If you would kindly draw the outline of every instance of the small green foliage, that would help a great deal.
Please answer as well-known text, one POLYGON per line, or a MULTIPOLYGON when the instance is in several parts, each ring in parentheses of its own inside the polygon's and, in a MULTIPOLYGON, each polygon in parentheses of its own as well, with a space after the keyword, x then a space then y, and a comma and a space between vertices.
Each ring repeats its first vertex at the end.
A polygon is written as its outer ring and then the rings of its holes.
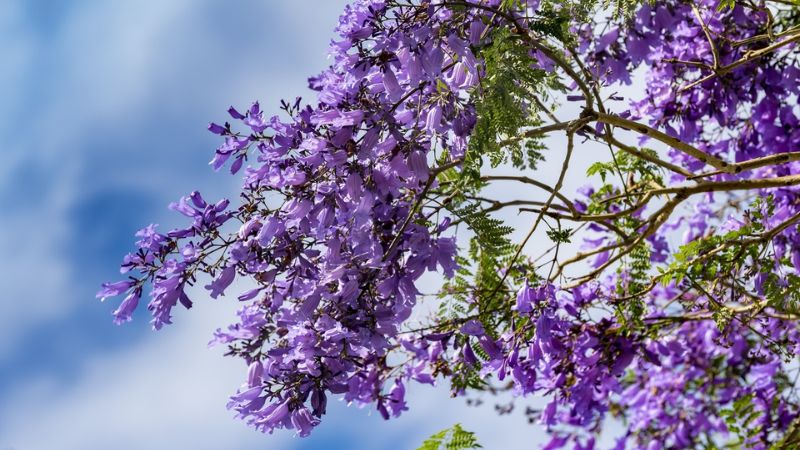
POLYGON ((449 92, 449 88, 446 83, 442 80, 437 78, 436 83, 436 88, 439 93, 444 94, 445 94, 449 92))
MULTIPOLYGON (((457 260, 459 267, 454 277, 448 280, 440 292, 441 301, 437 315, 441 322, 450 324, 444 331, 455 331, 466 317, 473 318, 482 323, 488 335, 495 335, 509 324, 512 315, 509 289, 525 275, 533 273, 530 263, 521 260, 511 267, 508 278, 503 282, 502 270, 508 266, 515 249, 508 237, 512 229, 480 209, 480 204, 457 196, 447 207, 455 219, 466 225, 473 234, 469 246, 457 260)), ((460 360, 452 368, 451 386, 454 393, 465 389, 482 390, 488 385, 480 374, 478 366, 473 367, 460 360)), ((471 346, 477 357, 484 360, 489 358, 480 346, 471 346)), ((468 345, 467 336, 457 335, 456 347, 468 345)), ((568 239, 568 230, 558 236, 562 239, 568 239)))
POLYGON ((448 209, 457 219, 463 221, 475 235, 474 238, 482 250, 491 254, 499 254, 506 253, 513 246, 507 236, 513 231, 513 227, 504 224, 502 220, 493 218, 481 209, 480 203, 476 202, 470 202, 459 206, 451 206, 448 209))
POLYGON ((485 74, 481 79, 479 86, 475 88, 476 108, 478 119, 470 141, 465 163, 465 173, 478 173, 486 156, 493 167, 509 161, 517 168, 535 168, 537 162, 542 159, 541 151, 542 147, 533 141, 516 138, 523 133, 524 128, 537 125, 539 121, 535 105, 531 100, 534 95, 541 94, 552 77, 542 70, 532 68, 535 61, 530 55, 528 46, 508 28, 497 28, 491 34, 491 44, 482 50, 481 55, 484 59, 485 74))
POLYGON ((502 0, 500 4, 500 10, 505 11, 519 9, 522 5, 522 1, 520 0, 502 0))
POLYGON ((562 229, 555 229, 547 230, 547 234, 550 239, 555 243, 571 243, 570 239, 572 232, 572 228, 566 228, 562 229))
POLYGON ((628 300, 617 306, 617 314, 620 321, 631 329, 644 327, 643 317, 645 310, 645 305, 641 294, 646 292, 650 278, 650 269, 652 265, 650 261, 651 254, 649 245, 646 241, 632 248, 621 269, 627 275, 619 278, 617 290, 620 295, 625 296, 628 300))
POLYGON ((723 11, 726 9, 733 9, 736 5, 736 0, 720 0, 718 5, 717 7, 717 11, 723 11))
POLYGON ((528 25, 530 29, 541 34, 553 37, 562 42, 566 42, 572 38, 572 34, 569 32, 570 16, 568 10, 563 8, 557 10, 545 9, 540 12, 535 19, 531 20, 528 25))
POLYGON ((724 409, 719 412, 724 420, 729 431, 736 436, 738 440, 735 444, 742 448, 752 448, 758 444, 754 442, 747 442, 749 438, 756 436, 762 429, 762 425, 754 423, 764 414, 754 408, 753 394, 749 394, 735 400, 730 408, 724 409))
POLYGON ((639 0, 603 0, 601 3, 604 8, 607 9, 613 8, 614 14, 617 17, 631 17, 638 7, 645 2, 639 0))
POLYGON ((417 450, 467 450, 483 448, 478 442, 474 433, 464 430, 460 424, 456 424, 452 427, 441 431, 433 435, 425 441, 417 450))
POLYGON ((480 202, 467 200, 463 197, 457 197, 446 206, 455 219, 466 225, 473 234, 470 240, 468 251, 458 259, 459 269, 454 277, 446 283, 441 296, 444 300, 439 307, 439 318, 450 320, 475 313, 475 309, 480 305, 479 320, 484 321, 487 326, 498 318, 492 314, 480 312, 493 310, 504 297, 500 295, 492 295, 501 280, 497 273, 515 249, 508 236, 514 230, 502 221, 492 217, 482 209, 480 202))
POLYGON ((606 182, 606 178, 609 173, 613 172, 613 164, 606 162, 594 162, 587 170, 587 176, 599 175, 604 183, 606 182))
MULTIPOLYGON (((605 184, 609 175, 620 174, 629 175, 635 178, 640 183, 652 182, 662 186, 663 182, 662 173, 658 166, 638 157, 625 152, 620 152, 614 156, 613 160, 608 162, 594 162, 587 170, 587 176, 599 175, 605 184)), ((640 152, 653 156, 657 156, 656 152, 650 149, 642 148, 640 152)))

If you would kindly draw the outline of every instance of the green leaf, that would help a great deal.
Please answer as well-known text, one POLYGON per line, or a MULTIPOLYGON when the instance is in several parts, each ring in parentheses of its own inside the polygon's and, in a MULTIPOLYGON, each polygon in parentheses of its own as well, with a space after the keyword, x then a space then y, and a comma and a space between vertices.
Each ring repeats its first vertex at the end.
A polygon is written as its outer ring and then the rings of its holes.
POLYGON ((471 137, 464 165, 464 173, 473 176, 479 172, 485 157, 494 167, 509 161, 517 168, 535 168, 537 162, 542 159, 541 145, 531 144, 532 139, 520 139, 525 129, 539 124, 538 108, 532 99, 535 95, 543 95, 554 82, 554 76, 540 69, 531 69, 535 62, 527 45, 508 28, 497 28, 490 35, 491 43, 481 50, 480 55, 483 59, 485 74, 472 94, 476 101, 477 121, 471 137))
POLYGON ((417 450, 464 450, 479 449, 483 447, 478 443, 475 433, 464 430, 460 424, 456 424, 452 427, 441 431, 433 435, 425 441, 417 450))
POLYGON ((717 7, 717 11, 720 12, 726 9, 732 9, 736 6, 736 1, 734 0, 720 0, 718 5, 717 7))
POLYGON ((566 229, 548 230, 547 233, 548 237, 555 243, 570 243, 570 237, 572 233, 572 229, 568 228, 564 228, 566 229))

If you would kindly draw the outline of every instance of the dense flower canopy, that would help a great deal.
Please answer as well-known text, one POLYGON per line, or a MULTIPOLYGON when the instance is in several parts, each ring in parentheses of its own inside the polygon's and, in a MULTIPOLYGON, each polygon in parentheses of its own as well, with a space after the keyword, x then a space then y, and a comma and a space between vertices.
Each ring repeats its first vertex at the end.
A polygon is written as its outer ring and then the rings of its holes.
POLYGON ((455 395, 510 389, 521 403, 534 396, 546 398, 545 408, 528 410, 552 435, 547 448, 590 449, 608 421, 622 419, 624 426, 615 448, 690 448, 740 444, 747 448, 794 447, 800 440, 800 400, 796 395, 800 269, 800 140, 799 8, 781 2, 719 1, 616 2, 616 10, 596 1, 500 1, 356 0, 342 13, 331 48, 331 67, 308 81, 315 101, 282 102, 282 115, 269 117, 259 104, 227 111, 234 122, 208 126, 223 141, 211 161, 212 168, 243 174, 241 198, 211 203, 195 191, 169 207, 191 219, 187 227, 164 232, 151 225, 138 232, 137 250, 123 260, 124 281, 104 284, 98 297, 126 296, 114 313, 115 323, 128 322, 146 292, 154 329, 171 323, 174 306, 192 307, 186 288, 201 282, 213 298, 233 294, 242 302, 238 322, 215 332, 212 343, 224 345, 249 366, 246 380, 227 405, 256 429, 270 433, 283 427, 306 437, 323 417, 330 397, 376 408, 387 420, 409 409, 404 397, 407 384, 449 382, 455 395), (611 151, 589 168, 589 184, 574 197, 562 191, 574 149, 589 140, 604 144, 611 151), (411 326, 420 297, 420 278, 428 271, 444 276, 436 314, 422 326, 411 326), (564 160, 556 183, 544 183, 537 175, 547 135, 565 134, 567 146, 547 153, 564 160), (492 214, 510 207, 529 214, 531 226, 520 243, 509 240, 510 228, 492 214), (497 182, 513 182, 528 193, 511 201, 482 195, 497 182), (530 238, 552 241, 554 251, 538 259, 524 252, 530 238), (565 103, 582 105, 577 117, 559 119, 565 103), (559 249, 581 240, 586 251, 559 256, 559 249), (514 169, 518 175, 496 175, 487 166, 514 169))

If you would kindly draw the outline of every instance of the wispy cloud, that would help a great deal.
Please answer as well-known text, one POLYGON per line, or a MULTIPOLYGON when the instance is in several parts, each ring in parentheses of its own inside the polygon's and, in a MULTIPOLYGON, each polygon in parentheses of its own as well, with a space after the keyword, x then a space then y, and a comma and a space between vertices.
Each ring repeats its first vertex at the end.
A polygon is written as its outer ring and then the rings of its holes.
MULTIPOLYGON (((207 349, 204 344, 212 333, 214 324, 227 315, 230 305, 218 302, 207 304, 180 318, 180 324, 153 335, 134 347, 115 354, 93 355, 84 360, 75 379, 65 379, 56 374, 32 380, 9 398, 4 399, 0 421, 0 448, 10 447, 19 450, 81 450, 104 449, 127 450, 187 448, 205 450, 256 448, 265 442, 263 437, 247 429, 244 424, 233 420, 224 407, 227 397, 241 381, 245 369, 237 361, 221 358, 221 352, 207 349)), ((290 436, 277 436, 271 442, 279 448, 290 436)))
POLYGON ((152 14, 133 14, 137 8, 129 8, 131 14, 109 15, 110 3, 98 9, 75 7, 63 26, 46 36, 36 35, 35 28, 26 22, 25 2, 11 0, 4 3, 3 22, 12 30, 23 31, 3 43, 4 54, 14 55, 2 77, 3 105, 0 109, 5 150, 0 195, 7 205, 0 235, 0 251, 7 256, 2 265, 4 314, 0 315, 0 356, 17 345, 31 326, 56 319, 74 307, 70 294, 74 287, 68 259, 60 250, 65 242, 81 238, 79 230, 70 229, 69 214, 89 180, 81 178, 87 155, 85 149, 92 135, 97 135, 96 124, 110 117, 120 118, 140 107, 138 100, 149 85, 146 52, 154 46, 146 41, 159 29, 166 27, 185 1, 161 2, 172 6, 152 9, 152 14), (125 18, 136 21, 137 27, 124 27, 125 18), (108 51, 92 43, 101 39, 108 51), (108 73, 100 73, 104 68, 111 68, 108 73), (123 83, 127 89, 116 89, 123 83))
POLYGON ((121 254, 88 253, 79 244, 110 236, 88 251, 101 251, 110 244, 119 253, 121 238, 149 220, 165 221, 167 202, 198 186, 205 186, 216 195, 230 194, 238 180, 213 175, 205 167, 216 143, 204 130, 205 121, 222 118, 227 106, 262 99, 266 105, 303 90, 306 76, 324 66, 324 50, 342 0, 327 2, 304 20, 290 1, 269 2, 248 1, 234 6, 185 0, 156 1, 72 2, 47 29, 38 29, 30 18, 38 12, 26 0, 6 0, 0 12, 0 45, 5 61, 0 71, 0 133, 3 139, 3 162, 0 166, 0 199, 4 207, 0 238, 0 252, 7 257, 0 265, 3 310, 0 319, 0 360, 40 325, 51 324, 92 300, 85 286, 100 281, 87 265, 113 267, 121 254), (127 206, 142 211, 157 209, 165 213, 138 219, 113 230, 97 228, 110 213, 110 192, 116 192, 121 202, 134 197, 144 204, 127 206))

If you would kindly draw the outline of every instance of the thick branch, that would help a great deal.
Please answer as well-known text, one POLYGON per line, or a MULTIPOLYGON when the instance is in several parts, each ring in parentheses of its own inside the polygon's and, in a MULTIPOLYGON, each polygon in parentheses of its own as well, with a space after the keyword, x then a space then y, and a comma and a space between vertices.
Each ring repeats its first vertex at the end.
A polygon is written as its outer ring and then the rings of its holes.
POLYGON ((601 122, 613 125, 648 136, 712 166, 717 169, 727 171, 728 163, 720 159, 667 134, 643 124, 614 115, 602 113, 593 113, 596 119, 601 122))

